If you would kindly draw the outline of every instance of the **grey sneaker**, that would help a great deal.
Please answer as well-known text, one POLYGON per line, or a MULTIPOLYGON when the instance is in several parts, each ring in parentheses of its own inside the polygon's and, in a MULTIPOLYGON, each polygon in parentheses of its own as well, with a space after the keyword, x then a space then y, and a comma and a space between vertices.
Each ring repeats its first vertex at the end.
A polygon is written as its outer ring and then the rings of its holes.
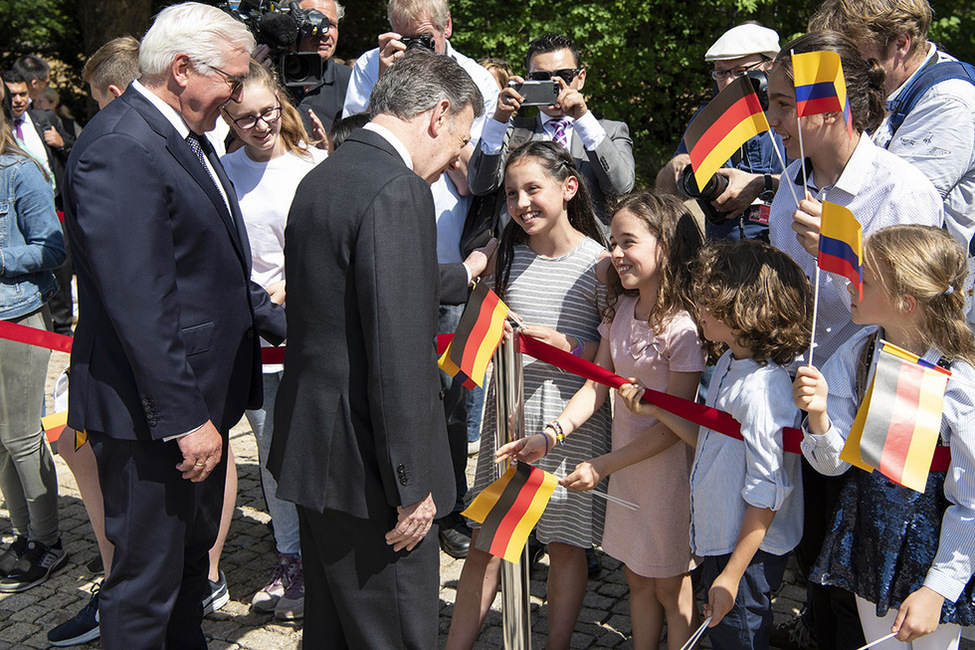
POLYGON ((304 602, 304 582, 301 557, 289 567, 288 585, 284 593, 278 601, 274 611, 276 619, 285 620, 299 620, 303 618, 304 602))
POLYGON ((291 565, 298 561, 299 555, 278 554, 278 560, 271 568, 268 581, 264 587, 254 594, 251 605, 254 611, 262 613, 274 613, 277 604, 286 591, 288 584, 287 580, 291 565))
POLYGON ((0 592, 7 593, 21 592, 46 581, 51 574, 65 565, 69 556, 62 548, 61 539, 49 546, 37 541, 29 541, 26 549, 16 564, 6 577, 0 580, 0 592))
POLYGON ((217 582, 212 582, 208 580, 209 593, 202 601, 204 616, 220 609, 229 602, 229 592, 224 571, 218 571, 219 578, 217 582))
POLYGON ((17 536, 0 557, 0 578, 6 578, 16 565, 27 549, 28 542, 27 537, 17 536))

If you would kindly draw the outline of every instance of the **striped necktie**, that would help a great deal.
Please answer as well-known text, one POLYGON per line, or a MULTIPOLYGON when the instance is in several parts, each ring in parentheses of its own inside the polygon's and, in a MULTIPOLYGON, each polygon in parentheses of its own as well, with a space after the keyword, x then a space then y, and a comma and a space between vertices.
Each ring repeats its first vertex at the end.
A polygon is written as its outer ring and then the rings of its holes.
POLYGON ((568 149, 569 144, 568 133, 567 134, 568 121, 565 118, 556 120, 551 123, 554 125, 554 141, 568 149))

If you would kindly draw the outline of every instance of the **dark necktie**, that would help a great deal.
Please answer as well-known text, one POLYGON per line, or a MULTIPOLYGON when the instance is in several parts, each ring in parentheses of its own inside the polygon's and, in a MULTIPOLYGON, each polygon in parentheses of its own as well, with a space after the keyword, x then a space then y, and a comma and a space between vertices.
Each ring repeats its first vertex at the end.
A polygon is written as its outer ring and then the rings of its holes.
POLYGON ((22 142, 24 141, 23 128, 24 120, 23 116, 22 116, 14 121, 15 129, 15 134, 17 139, 22 142))
POLYGON ((218 189, 220 188, 219 182, 213 175, 207 163, 206 157, 201 140, 200 136, 192 132, 190 132, 185 139, 187 143, 193 151, 210 178, 218 189))

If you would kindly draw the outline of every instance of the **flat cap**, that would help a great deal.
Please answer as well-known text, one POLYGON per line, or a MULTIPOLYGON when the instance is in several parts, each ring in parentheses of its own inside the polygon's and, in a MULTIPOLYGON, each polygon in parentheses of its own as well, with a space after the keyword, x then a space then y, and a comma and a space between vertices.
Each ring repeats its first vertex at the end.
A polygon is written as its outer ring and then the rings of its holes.
POLYGON ((744 24, 735 27, 724 33, 705 53, 705 61, 709 62, 735 59, 755 54, 761 54, 771 59, 775 57, 780 49, 779 36, 775 30, 755 24, 744 24))

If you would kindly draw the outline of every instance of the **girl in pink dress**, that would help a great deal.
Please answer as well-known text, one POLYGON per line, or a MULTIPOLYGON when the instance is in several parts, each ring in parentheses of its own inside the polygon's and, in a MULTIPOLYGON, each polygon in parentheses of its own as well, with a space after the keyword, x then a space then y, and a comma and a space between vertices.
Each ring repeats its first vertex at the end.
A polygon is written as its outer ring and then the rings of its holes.
MULTIPOLYGON (((666 618, 669 649, 674 650, 685 644, 693 629, 695 612, 689 571, 695 567, 689 544, 689 486, 690 448, 656 418, 634 415, 619 401, 614 412, 611 452, 581 463, 559 483, 573 490, 590 490, 610 473, 609 494, 640 505, 636 513, 612 502, 608 503, 602 544, 604 551, 624 563, 629 588, 634 648, 657 648, 666 618)), ((646 191, 623 198, 611 221, 613 270, 609 274, 608 306, 604 312, 596 363, 623 376, 638 378, 643 384, 685 399, 693 399, 706 361, 696 326, 689 313, 691 308, 689 264, 695 259, 702 240, 700 230, 684 206, 678 200, 646 191)), ((564 436, 569 436, 607 400, 608 387, 589 381, 574 395, 560 415, 541 432, 498 449, 497 457, 512 455, 525 462, 536 462, 564 436)))

